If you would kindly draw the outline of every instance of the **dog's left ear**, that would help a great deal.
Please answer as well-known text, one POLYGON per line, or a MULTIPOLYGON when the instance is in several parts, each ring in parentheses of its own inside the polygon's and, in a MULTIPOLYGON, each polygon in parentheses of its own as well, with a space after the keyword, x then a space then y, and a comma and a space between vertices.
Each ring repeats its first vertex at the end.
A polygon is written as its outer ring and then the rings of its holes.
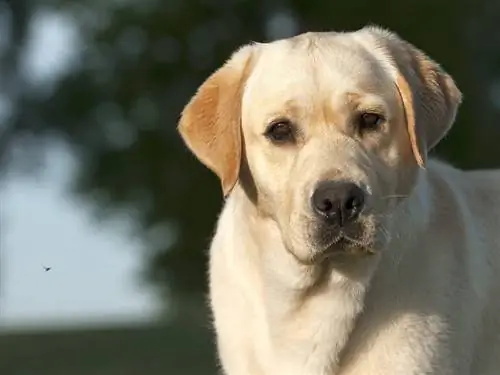
POLYGON ((374 44, 375 48, 381 49, 385 56, 397 70, 395 79, 397 88, 400 94, 403 103, 409 135, 413 153, 417 162, 421 167, 425 166, 427 154, 447 133, 453 125, 457 111, 462 99, 462 95, 451 76, 442 69, 439 65, 420 50, 391 32, 377 27, 368 27, 363 30, 374 36, 374 44))
POLYGON ((178 127, 181 136, 187 146, 201 162, 220 178, 224 197, 230 193, 238 180, 242 154, 241 115, 241 104, 244 87, 251 70, 253 50, 254 46, 248 45, 235 52, 227 62, 207 79, 199 88, 197 92, 183 110, 178 127))

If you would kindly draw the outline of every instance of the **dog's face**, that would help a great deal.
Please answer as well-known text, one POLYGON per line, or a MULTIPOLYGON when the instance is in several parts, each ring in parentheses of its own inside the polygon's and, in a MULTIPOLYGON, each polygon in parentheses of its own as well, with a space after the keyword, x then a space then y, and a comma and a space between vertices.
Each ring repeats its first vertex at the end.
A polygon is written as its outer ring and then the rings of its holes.
POLYGON ((382 248, 389 238, 390 213, 396 204, 410 194, 416 182, 420 167, 424 167, 427 151, 435 145, 451 127, 461 96, 452 79, 421 52, 392 34, 377 28, 366 28, 354 33, 310 33, 267 44, 247 46, 233 55, 232 59, 204 83, 183 113, 179 129, 185 141, 198 158, 221 178, 224 191, 227 195, 239 179, 260 214, 271 218, 278 224, 285 247, 305 263, 335 252, 370 253, 382 248))
POLYGON ((332 250, 374 250, 386 237, 386 220, 389 207, 398 200, 391 197, 407 194, 407 186, 401 186, 401 180, 414 177, 417 168, 411 150, 401 99, 390 75, 364 47, 353 42, 349 36, 315 35, 303 35, 296 38, 261 47, 261 54, 246 85, 242 100, 242 130, 248 166, 256 188, 260 209, 275 219, 281 230, 286 247, 305 260, 311 256, 327 254, 332 250), (406 168, 413 172, 401 176, 406 168))

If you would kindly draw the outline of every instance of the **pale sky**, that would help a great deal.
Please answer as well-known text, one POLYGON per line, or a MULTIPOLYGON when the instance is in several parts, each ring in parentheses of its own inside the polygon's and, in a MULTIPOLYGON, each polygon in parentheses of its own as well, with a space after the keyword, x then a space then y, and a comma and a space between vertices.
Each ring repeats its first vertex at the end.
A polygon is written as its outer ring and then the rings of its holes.
MULTIPOLYGON (((126 319, 147 319, 155 313, 155 298, 147 288, 139 286, 138 275, 143 265, 139 241, 130 238, 127 234, 125 222, 118 222, 107 225, 96 224, 86 208, 67 198, 66 187, 75 165, 69 149, 56 143, 49 151, 46 167, 40 178, 33 180, 17 175, 9 175, 0 188, 0 201, 2 232, 1 242, 2 264, 0 299, 0 328, 14 325, 68 323, 76 321, 91 321, 126 319), (42 266, 49 266, 53 269, 46 273, 42 266)), ((44 14, 35 22, 34 43, 25 67, 31 74, 33 80, 48 80, 55 76, 54 69, 62 71, 75 56, 70 47, 77 35, 71 28, 71 22, 59 16, 44 14)))

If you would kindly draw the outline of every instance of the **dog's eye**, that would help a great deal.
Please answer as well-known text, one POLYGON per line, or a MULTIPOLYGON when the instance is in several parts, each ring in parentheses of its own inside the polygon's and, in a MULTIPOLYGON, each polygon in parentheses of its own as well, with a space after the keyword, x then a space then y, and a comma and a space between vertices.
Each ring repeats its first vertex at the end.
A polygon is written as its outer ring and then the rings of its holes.
POLYGON ((289 120, 283 119, 279 119, 281 120, 274 121, 268 126, 265 132, 265 136, 273 142, 276 143, 283 143, 290 142, 294 141, 294 133, 293 124, 289 120))
POLYGON ((362 113, 359 117, 359 130, 361 131, 365 131, 376 130, 380 128, 384 121, 384 117, 376 113, 372 113, 366 112, 367 113, 362 113))

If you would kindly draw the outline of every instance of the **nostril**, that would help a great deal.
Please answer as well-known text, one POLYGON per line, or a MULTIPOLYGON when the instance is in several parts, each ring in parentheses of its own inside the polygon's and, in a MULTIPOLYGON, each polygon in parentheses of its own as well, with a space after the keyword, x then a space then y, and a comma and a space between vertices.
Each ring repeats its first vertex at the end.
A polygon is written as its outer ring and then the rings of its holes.
POLYGON ((327 213, 332 211, 334 206, 332 201, 329 199, 326 198, 321 201, 319 206, 318 209, 323 212, 326 213, 327 213))
POLYGON ((322 217, 328 219, 332 217, 337 217, 339 212, 342 208, 341 207, 341 203, 336 196, 335 189, 334 190, 330 184, 324 184, 317 188, 312 197, 312 206, 315 212, 322 217))
POLYGON ((359 214, 362 209, 364 205, 364 195, 360 188, 356 188, 344 202, 343 208, 345 216, 347 220, 351 220, 355 218, 359 214))
POLYGON ((355 197, 350 197, 345 203, 345 208, 348 210, 352 210, 356 209, 357 204, 356 199, 355 197))
POLYGON ((348 198, 348 199, 345 203, 345 207, 347 211, 355 210, 359 209, 363 204, 363 201, 361 197, 357 196, 355 196, 348 198))

